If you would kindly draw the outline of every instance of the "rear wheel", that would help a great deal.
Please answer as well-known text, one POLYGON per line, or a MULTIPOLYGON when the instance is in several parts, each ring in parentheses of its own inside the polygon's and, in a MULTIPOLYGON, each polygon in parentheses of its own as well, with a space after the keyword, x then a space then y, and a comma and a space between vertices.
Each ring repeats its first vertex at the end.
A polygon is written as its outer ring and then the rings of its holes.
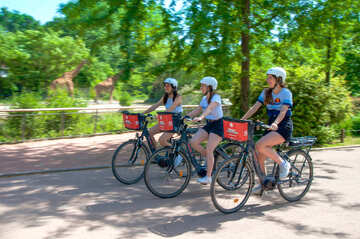
POLYGON ((125 184, 133 184, 139 181, 143 177, 144 171, 144 166, 150 156, 147 149, 145 145, 137 146, 137 140, 129 140, 118 147, 113 155, 112 160, 112 170, 113 174, 117 180, 125 184))
POLYGON ((278 189, 281 196, 288 201, 292 202, 300 200, 307 193, 310 188, 313 178, 313 168, 312 161, 309 155, 302 150, 296 150, 286 153, 289 159, 291 164, 291 168, 288 176, 285 180, 281 180, 278 185, 278 189))
POLYGON ((212 181, 210 189, 211 198, 214 205, 218 210, 224 213, 232 213, 237 211, 243 207, 247 201, 250 195, 253 184, 253 176, 251 168, 249 164, 237 157, 231 159, 224 162, 216 172, 212 181))
POLYGON ((175 197, 181 193, 185 189, 188 184, 191 177, 191 166, 189 161, 185 155, 182 151, 173 153, 171 147, 164 147, 154 152, 150 159, 145 166, 145 171, 144 180, 146 185, 150 192, 157 196, 161 198, 170 198, 175 197), (181 156, 180 160, 176 160, 177 156, 181 156))

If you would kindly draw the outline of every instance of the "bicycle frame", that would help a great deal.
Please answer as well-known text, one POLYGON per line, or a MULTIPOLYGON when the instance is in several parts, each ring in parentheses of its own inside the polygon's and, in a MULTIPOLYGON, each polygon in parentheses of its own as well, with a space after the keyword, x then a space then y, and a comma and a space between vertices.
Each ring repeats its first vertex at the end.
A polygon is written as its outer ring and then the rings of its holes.
MULTIPOLYGON (((182 121, 182 126, 180 130, 181 134, 180 139, 176 140, 172 139, 171 143, 173 146, 172 153, 174 153, 180 151, 182 147, 183 148, 185 149, 185 153, 187 158, 190 159, 191 164, 193 165, 196 171, 199 175, 203 173, 205 177, 206 172, 206 168, 203 167, 196 159, 193 153, 193 149, 192 149, 190 144, 188 136, 189 132, 185 130, 187 129, 187 125, 182 121)), ((221 144, 219 144, 216 148, 214 152, 214 156, 215 155, 217 154, 221 156, 226 160, 230 159, 230 157, 225 151, 221 144)), ((213 173, 216 169, 216 163, 214 163, 214 166, 213 173)))
POLYGON ((136 134, 136 147, 134 147, 130 157, 129 162, 134 161, 136 160, 137 156, 139 150, 142 145, 145 145, 146 150, 151 151, 148 153, 152 153, 156 150, 155 146, 155 142, 152 141, 149 131, 147 127, 148 123, 149 123, 147 119, 145 119, 145 123, 141 134, 140 136, 138 132, 136 134), (147 144, 144 144, 144 138, 146 138, 147 144))
MULTIPOLYGON (((248 158, 250 159, 250 163, 254 170, 261 183, 264 187, 264 189, 272 189, 278 184, 284 183, 288 181, 287 179, 283 180, 279 179, 279 168, 276 162, 273 162, 273 165, 271 174, 267 174, 263 172, 260 167, 259 163, 257 159, 257 153, 255 149, 255 143, 252 137, 247 143, 243 154, 241 160, 245 164, 248 158)), ((290 162, 289 158, 287 154, 289 152, 281 149, 290 146, 290 142, 286 142, 280 145, 277 145, 275 149, 277 153, 281 158, 285 159, 293 165, 296 160, 296 158, 294 162, 290 162)), ((303 150, 310 159, 309 152, 311 150, 313 143, 309 142, 311 143, 305 144, 299 144, 299 146, 292 146, 292 149, 299 149, 303 150)), ((255 126, 260 126, 266 128, 268 127, 265 124, 261 122, 255 124, 255 126)), ((255 128, 253 125, 252 130, 255 128)), ((302 171, 303 165, 300 171, 302 171)), ((241 171, 242 173, 242 168, 241 171)))
POLYGON ((138 144, 143 144, 144 138, 146 138, 147 144, 147 146, 150 151, 150 152, 154 152, 156 150, 155 147, 155 142, 153 142, 150 136, 150 134, 148 128, 147 129, 148 122, 149 121, 145 120, 145 124, 142 132, 140 136, 139 137, 139 133, 136 133, 137 140, 138 144))

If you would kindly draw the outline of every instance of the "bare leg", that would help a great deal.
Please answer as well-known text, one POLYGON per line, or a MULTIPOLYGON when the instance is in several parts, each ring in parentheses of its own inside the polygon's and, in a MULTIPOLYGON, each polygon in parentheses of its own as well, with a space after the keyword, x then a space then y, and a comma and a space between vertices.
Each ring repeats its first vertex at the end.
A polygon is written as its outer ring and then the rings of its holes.
POLYGON ((278 154, 272 149, 273 146, 278 145, 284 142, 285 142, 285 140, 281 135, 276 132, 271 132, 261 138, 256 144, 257 158, 258 161, 260 165, 261 170, 265 173, 265 159, 268 158, 272 159, 274 161, 279 164, 283 161, 282 160, 278 154))
POLYGON ((156 141, 154 137, 154 135, 155 135, 161 132, 158 124, 156 124, 156 125, 149 129, 149 132, 151 140, 155 149, 156 149, 156 141))
POLYGON ((206 149, 207 161, 207 176, 210 177, 211 177, 214 163, 214 155, 213 153, 215 149, 222 140, 222 137, 219 136, 213 133, 210 133, 209 136, 207 145, 206 149))
POLYGON ((206 150, 205 148, 201 146, 201 142, 207 140, 209 135, 208 134, 205 130, 201 129, 199 129, 197 133, 193 136, 190 142, 191 146, 197 151, 204 157, 206 157, 206 150))
POLYGON ((164 133, 160 136, 159 141, 160 145, 164 147, 167 146, 171 146, 170 141, 169 143, 170 138, 175 134, 173 133, 164 133))

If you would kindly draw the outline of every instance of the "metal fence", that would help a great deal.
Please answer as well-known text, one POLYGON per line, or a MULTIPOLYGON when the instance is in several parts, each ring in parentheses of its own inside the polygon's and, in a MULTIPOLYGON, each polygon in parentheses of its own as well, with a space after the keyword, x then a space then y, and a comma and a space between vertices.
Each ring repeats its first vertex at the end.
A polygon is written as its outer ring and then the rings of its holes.
MULTIPOLYGON (((120 112, 126 110, 137 112, 142 112, 150 106, 129 106, 126 107, 68 108, 52 108, 30 109, 0 109, 0 144, 9 143, 14 143, 23 142, 31 140, 41 140, 90 136, 127 132, 128 130, 123 127, 122 115, 120 112)), ((359 144, 360 130, 341 130, 338 134, 338 139, 333 143, 344 143, 345 140, 349 144, 359 144), (349 137, 355 135, 358 137, 349 137)), ((199 106, 197 105, 182 105, 186 113, 199 106)), ((225 116, 230 116, 230 105, 223 106, 225 116)), ((165 110, 162 105, 157 111, 165 110)), ((157 122, 155 120, 149 124, 151 126, 157 122)))
MULTIPOLYGON (((128 106, 129 107, 85 108, 51 108, 29 109, 0 109, 0 144, 9 143, 14 143, 23 142, 31 140, 40 140, 64 138, 78 137, 99 135, 119 133, 129 131, 123 127, 122 115, 121 111, 127 110, 135 112, 142 112, 150 106, 128 106)), ((183 105, 184 111, 186 113, 199 106, 197 105, 183 105)), ((230 106, 223 106, 224 114, 229 116, 230 110, 230 106)), ((164 111, 165 109, 162 105, 157 111, 164 111)), ((155 120, 149 124, 152 125, 156 123, 155 120)))

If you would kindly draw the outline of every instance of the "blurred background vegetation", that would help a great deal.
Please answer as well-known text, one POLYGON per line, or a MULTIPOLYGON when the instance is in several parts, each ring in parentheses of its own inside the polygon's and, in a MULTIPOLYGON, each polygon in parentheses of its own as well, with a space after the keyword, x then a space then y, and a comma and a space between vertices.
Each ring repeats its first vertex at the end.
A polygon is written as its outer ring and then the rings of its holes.
MULTIPOLYGON (((152 0, 130 0, 124 1, 102 0, 76 0, 60 6, 62 16, 42 25, 30 16, 4 8, 0 9, 0 102, 13 108, 64 107, 86 106, 88 101, 95 98, 94 86, 123 70, 114 90, 114 98, 122 105, 131 105, 135 100, 152 104, 162 96, 162 81, 167 77, 173 77, 178 80, 185 104, 198 104, 200 96, 198 89, 201 77, 208 75, 214 76, 219 82, 219 93, 232 101, 231 113, 233 117, 240 117, 256 100, 262 89, 266 87, 265 74, 267 69, 273 66, 282 66, 288 71, 287 84, 294 97, 294 136, 311 135, 317 136, 321 144, 329 143, 338 137, 339 130, 344 129, 354 135, 359 134, 360 126, 360 13, 360 2, 351 0, 286 0, 180 0, 174 1, 152 0), (50 92, 49 87, 51 82, 80 64, 85 58, 88 62, 74 79, 75 98, 68 97, 67 92, 50 92)), ((30 135, 42 134, 39 129, 56 134, 59 118, 48 116, 38 120, 27 118, 30 135)), ((9 117, 10 121, 0 120, 0 138, 11 135, 19 138, 19 133, 14 132, 22 123, 15 117, 9 117)), ((86 129, 87 123, 76 116, 71 115, 64 133, 86 129)), ((108 117, 102 123, 104 128, 111 128, 117 122, 108 117)), ((254 116, 265 121, 265 110, 254 116)), ((109 99, 106 93, 102 99, 109 99)))

